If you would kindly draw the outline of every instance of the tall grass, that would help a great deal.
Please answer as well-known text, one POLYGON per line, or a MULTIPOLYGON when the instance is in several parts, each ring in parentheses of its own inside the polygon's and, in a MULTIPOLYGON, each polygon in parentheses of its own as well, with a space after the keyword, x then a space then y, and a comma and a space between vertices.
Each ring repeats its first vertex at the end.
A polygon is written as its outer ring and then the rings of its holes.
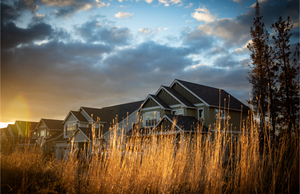
MULTIPOLYGON (((187 135, 180 140, 180 146, 175 146, 176 137, 171 135, 157 138, 153 136, 148 138, 141 142, 141 139, 134 139, 132 143, 139 146, 137 151, 125 151, 111 145, 109 157, 94 157, 88 162, 83 162, 73 157, 65 161, 56 161, 43 156, 40 148, 34 148, 16 149, 12 152, 5 152, 8 146, 2 146, 1 163, 1 188, 3 193, 126 193, 258 193, 299 193, 299 136, 296 129, 296 134, 284 134, 275 146, 269 137, 262 144, 260 139, 258 126, 251 116, 241 126, 244 133, 239 135, 239 143, 234 142, 230 133, 221 132, 219 123, 215 123, 218 130, 215 134, 213 140, 204 137, 199 127, 199 133, 192 135, 187 135)), ((225 126, 225 131, 230 130, 228 122, 225 126)))

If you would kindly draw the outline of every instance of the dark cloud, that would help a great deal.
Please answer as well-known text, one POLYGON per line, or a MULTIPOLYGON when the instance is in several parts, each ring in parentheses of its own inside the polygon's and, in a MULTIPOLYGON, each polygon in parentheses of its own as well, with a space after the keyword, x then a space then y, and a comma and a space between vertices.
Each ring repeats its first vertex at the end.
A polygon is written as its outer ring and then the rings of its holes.
POLYGON ((10 22, 8 23, 3 25, 2 27, 1 40, 2 38, 1 47, 2 49, 6 49, 15 47, 21 44, 26 44, 36 40, 43 40, 48 38, 52 35, 53 31, 52 27, 50 25, 43 23, 39 23, 25 29, 17 27, 14 22, 10 22))
POLYGON ((13 5, 10 5, 2 1, 1 4, 1 24, 4 23, 5 23, 16 20, 20 15, 20 14, 13 5))
MULTIPOLYGON (((239 46, 244 46, 251 37, 250 32, 250 28, 253 24, 253 19, 255 16, 255 11, 254 7, 250 7, 248 11, 233 18, 222 18, 208 24, 198 26, 198 28, 186 35, 186 39, 190 39, 193 40, 194 38, 204 45, 207 45, 202 43, 205 38, 213 36, 220 38, 224 41, 224 46, 228 47, 239 46)), ((271 28, 271 24, 278 20, 279 16, 282 16, 285 20, 289 15, 293 22, 298 21, 299 15, 299 10, 296 8, 299 7, 299 1, 297 0, 284 1, 278 0, 273 1, 269 0, 260 3, 260 12, 263 17, 262 20, 265 24, 266 28, 272 33, 271 28)), ((297 33, 294 34, 299 34, 299 28, 297 33)))
POLYGON ((226 56, 217 57, 214 61, 213 63, 215 67, 231 67, 231 68, 236 66, 239 65, 239 61, 238 61, 235 59, 234 59, 232 55, 224 55, 226 56))
POLYGON ((128 44, 131 39, 132 39, 132 35, 131 31, 127 28, 122 28, 110 25, 113 24, 107 20, 102 20, 101 22, 95 19, 93 20, 85 23, 80 26, 76 27, 76 31, 85 41, 90 42, 102 42, 107 44, 118 45, 123 45, 128 44))

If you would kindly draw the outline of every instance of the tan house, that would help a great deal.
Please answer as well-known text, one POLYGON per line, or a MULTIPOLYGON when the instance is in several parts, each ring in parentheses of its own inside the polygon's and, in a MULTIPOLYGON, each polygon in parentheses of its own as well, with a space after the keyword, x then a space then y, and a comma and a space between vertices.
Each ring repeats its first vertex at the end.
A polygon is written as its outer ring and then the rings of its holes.
POLYGON ((44 154, 49 155, 55 155, 56 147, 55 143, 53 143, 53 140, 57 138, 63 131, 63 127, 62 120, 47 119, 41 118, 36 127, 31 132, 30 130, 32 140, 35 140, 37 145, 41 146, 44 151, 44 154))
POLYGON ((154 95, 149 94, 138 111, 139 113, 139 121, 135 128, 136 132, 131 130, 126 134, 129 138, 141 131, 145 137, 145 132, 149 135, 181 134, 185 132, 196 132, 201 125, 202 133, 208 133, 208 128, 211 132, 215 132, 217 130, 216 121, 221 121, 221 130, 223 129, 224 125, 227 121, 231 124, 231 128, 230 133, 235 134, 240 133, 240 128, 243 119, 245 119, 248 114, 248 107, 224 90, 198 84, 176 79, 168 86, 161 86, 154 95))

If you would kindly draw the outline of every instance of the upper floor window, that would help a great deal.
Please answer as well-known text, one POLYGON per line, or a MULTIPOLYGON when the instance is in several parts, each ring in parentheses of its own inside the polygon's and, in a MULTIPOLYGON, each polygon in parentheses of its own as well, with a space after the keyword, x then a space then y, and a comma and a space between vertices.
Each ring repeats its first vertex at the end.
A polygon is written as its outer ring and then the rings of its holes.
POLYGON ((172 110, 172 115, 184 115, 184 110, 182 109, 174 109, 176 110, 172 110))
POLYGON ((71 136, 76 129, 76 127, 77 129, 76 124, 70 124, 72 125, 67 125, 66 128, 66 136, 71 136))
POLYGON ((152 127, 156 125, 158 120, 160 117, 160 112, 158 111, 154 111, 150 112, 146 112, 144 115, 143 113, 143 126, 146 127, 152 127))
POLYGON ((44 130, 40 130, 40 137, 46 137, 46 131, 44 130))
POLYGON ((204 117, 204 108, 199 108, 198 111, 198 119, 203 119, 204 117))
POLYGON ((215 118, 218 119, 226 119, 227 118, 226 111, 217 109, 215 109, 215 118))
POLYGON ((33 136, 36 137, 36 132, 34 132, 33 136))

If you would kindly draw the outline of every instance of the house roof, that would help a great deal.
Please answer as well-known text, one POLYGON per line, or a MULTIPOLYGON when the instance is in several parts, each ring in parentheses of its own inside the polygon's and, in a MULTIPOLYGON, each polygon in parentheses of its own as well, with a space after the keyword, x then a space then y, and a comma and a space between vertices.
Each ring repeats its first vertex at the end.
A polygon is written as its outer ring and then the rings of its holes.
POLYGON ((46 140, 46 142, 52 141, 57 139, 61 136, 63 136, 63 132, 58 132, 56 133, 46 140))
POLYGON ((88 122, 86 118, 79 112, 77 111, 70 111, 76 118, 78 120, 81 122, 88 122))
POLYGON ((7 127, 5 128, 1 128, 2 133, 4 133, 6 137, 10 137, 10 134, 7 127))
POLYGON ((48 129, 52 130, 50 129, 63 129, 63 123, 62 125, 63 120, 46 119, 45 119, 44 118, 40 119, 43 120, 43 121, 48 128, 48 129))
MULTIPOLYGON (((224 98, 228 104, 229 98, 228 96, 230 95, 230 108, 232 109, 241 110, 241 106, 243 106, 243 111, 247 111, 249 108, 241 102, 234 97, 232 96, 224 90, 198 84, 185 81, 176 79, 176 81, 183 85, 186 88, 203 101, 209 105, 218 107, 219 105, 219 91, 221 91, 221 107, 224 107, 224 98)), ((228 107, 227 103, 224 108, 228 107)))
POLYGON ((38 125, 38 122, 21 121, 16 121, 15 124, 16 127, 16 123, 17 124, 22 132, 23 136, 24 135, 27 133, 28 136, 28 132, 34 130, 37 125, 38 125))
POLYGON ((135 124, 126 134, 126 136, 130 137, 141 136, 145 136, 149 134, 151 130, 149 129, 151 128, 140 128, 135 124))
POLYGON ((150 94, 151 98, 152 98, 158 103, 165 109, 172 109, 168 106, 170 105, 168 105, 159 98, 157 96, 150 94))
POLYGON ((15 138, 16 137, 19 135, 19 132, 16 126, 14 125, 16 124, 9 124, 8 127, 12 132, 15 138))
POLYGON ((195 108, 195 106, 185 98, 182 96, 177 92, 171 88, 166 86, 162 86, 162 88, 163 88, 173 96, 177 99, 184 105, 187 107, 195 108))
MULTIPOLYGON (((197 131, 199 126, 201 126, 201 124, 199 120, 194 117, 188 116, 176 115, 166 114, 165 116, 169 118, 169 122, 170 120, 172 124, 173 123, 175 122, 177 126, 181 128, 184 132, 188 132, 197 131)), ((204 124, 203 126, 203 132, 207 132, 208 130, 208 129, 204 124)))

